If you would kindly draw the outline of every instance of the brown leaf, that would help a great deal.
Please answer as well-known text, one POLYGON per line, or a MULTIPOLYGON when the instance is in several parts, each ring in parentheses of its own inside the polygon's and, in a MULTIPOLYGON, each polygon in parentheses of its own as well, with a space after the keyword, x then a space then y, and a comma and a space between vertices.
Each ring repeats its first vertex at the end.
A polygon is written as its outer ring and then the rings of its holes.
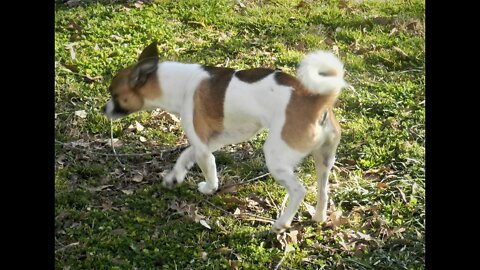
POLYGON ((344 9, 348 8, 347 0, 339 0, 338 6, 340 9, 344 9))
POLYGON ((376 187, 381 188, 386 188, 389 186, 387 184, 382 182, 378 182, 376 185, 376 187))
POLYGON ((136 173, 132 178, 133 181, 139 183, 137 182, 142 182, 143 179, 143 175, 139 173, 136 173))
POLYGON ((384 17, 380 16, 378 17, 374 17, 372 20, 372 22, 376 24, 385 25, 389 24, 393 22, 393 19, 389 17, 384 17))
POLYGON ((328 37, 323 40, 323 41, 326 45, 331 46, 336 42, 332 39, 328 37))
POLYGON ((83 27, 76 23, 73 19, 69 19, 69 22, 68 27, 77 31, 80 32, 83 30, 83 27))
POLYGON ((222 200, 226 203, 238 205, 243 205, 244 203, 245 202, 235 197, 227 197, 223 198, 224 199, 222 200))
POLYGON ((295 49, 299 51, 303 51, 302 52, 306 50, 305 47, 305 42, 301 41, 299 42, 295 45, 295 49))
POLYGON ((341 210, 337 210, 339 211, 332 212, 329 217, 329 220, 326 225, 329 226, 336 227, 347 223, 348 221, 348 219, 347 218, 342 216, 342 212, 341 210))
POLYGON ((406 26, 407 29, 410 30, 416 30, 418 27, 419 29, 420 23, 419 21, 413 21, 409 23, 406 26))
POLYGON ((238 192, 241 188, 241 186, 239 185, 229 185, 231 186, 227 186, 218 191, 217 194, 221 194, 234 193, 238 192))

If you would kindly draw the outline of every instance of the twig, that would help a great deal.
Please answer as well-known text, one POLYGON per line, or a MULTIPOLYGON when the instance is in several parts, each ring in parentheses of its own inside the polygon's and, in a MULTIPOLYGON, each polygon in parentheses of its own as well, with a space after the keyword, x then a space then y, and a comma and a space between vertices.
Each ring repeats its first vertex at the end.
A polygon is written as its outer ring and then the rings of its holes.
POLYGON ((264 183, 265 187, 265 191, 266 191, 269 198, 272 203, 276 209, 278 214, 279 211, 279 208, 273 199, 273 198, 267 188, 266 184, 263 182, 261 183, 264 183))
POLYGON ((79 242, 75 242, 70 244, 69 244, 60 248, 56 250, 55 249, 55 253, 62 251, 70 247, 76 246, 79 245, 79 242))
POLYGON ((228 215, 235 217, 235 215, 225 210, 224 209, 219 207, 208 200, 206 199, 204 200, 202 200, 211 206, 217 209, 218 210, 219 210, 228 215))
POLYGON ((119 159, 114 146, 113 137, 113 120, 110 120, 110 126, 111 144, 114 155, 116 159, 125 171, 125 166, 119 159))
POLYGON ((277 218, 279 218, 283 213, 285 208, 286 202, 288 198, 288 193, 286 193, 281 205, 280 212, 279 210, 277 218))
POLYGON ((80 151, 92 153, 96 155, 109 156, 127 156, 125 157, 132 156, 140 156, 157 155, 161 155, 165 153, 173 152, 179 150, 185 149, 189 145, 182 145, 169 149, 159 151, 161 152, 153 153, 120 153, 114 154, 102 153, 96 152, 90 149, 83 149, 72 146, 67 143, 56 140, 55 139, 55 143, 80 151))
POLYGON ((266 217, 262 217, 251 214, 245 213, 243 213, 239 215, 235 215, 219 207, 208 200, 205 199, 204 202, 226 214, 235 218, 241 217, 239 218, 245 217, 252 218, 247 220, 252 220, 259 221, 272 224, 274 223, 274 220, 266 217))
POLYGON ((222 187, 222 190, 233 186, 237 186, 242 185, 255 181, 268 175, 270 175, 270 173, 266 173, 264 174, 263 174, 254 178, 244 181, 241 182, 228 185, 222 187))
POLYGON ((252 214, 244 213, 242 213, 238 216, 242 218, 244 219, 241 220, 254 221, 258 221, 271 224, 274 224, 275 220, 269 218, 257 216, 252 214), (247 217, 245 218, 242 217, 247 217))

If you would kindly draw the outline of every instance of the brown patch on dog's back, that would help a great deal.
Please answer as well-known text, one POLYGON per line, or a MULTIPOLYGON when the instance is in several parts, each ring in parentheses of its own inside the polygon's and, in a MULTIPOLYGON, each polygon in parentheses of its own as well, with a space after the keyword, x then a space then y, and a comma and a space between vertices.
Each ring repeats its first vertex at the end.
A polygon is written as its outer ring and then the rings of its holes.
POLYGON ((309 151, 316 143, 317 134, 316 134, 318 122, 324 113, 328 111, 329 120, 333 119, 332 124, 339 129, 338 123, 334 118, 332 108, 338 94, 335 92, 326 95, 312 94, 306 90, 299 80, 292 76, 283 72, 279 72, 274 75, 277 83, 287 86, 291 86, 294 90, 291 95, 290 100, 286 109, 286 118, 285 123, 282 129, 282 138, 289 146, 302 152, 309 151))
POLYGON ((264 68, 253 68, 255 69, 242 70, 235 72, 235 76, 242 81, 249 83, 253 83, 263 79, 264 78, 274 72, 275 72, 275 70, 264 68))
POLYGON ((229 68, 207 67, 203 67, 210 75, 211 77, 201 82, 194 94, 194 103, 193 122, 195 131, 197 135, 204 143, 208 143, 211 137, 219 133, 223 130, 224 106, 225 93, 229 83, 235 71, 229 68))

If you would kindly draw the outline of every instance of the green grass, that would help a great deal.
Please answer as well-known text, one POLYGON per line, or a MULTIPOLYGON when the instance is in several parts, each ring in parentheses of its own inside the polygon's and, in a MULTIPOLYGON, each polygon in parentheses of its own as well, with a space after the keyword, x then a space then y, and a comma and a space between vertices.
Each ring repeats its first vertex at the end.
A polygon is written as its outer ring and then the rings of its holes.
MULTIPOLYGON (((425 46, 424 41, 425 3, 421 1, 279 1, 193 1, 82 1, 80 5, 70 7, 56 0, 55 27, 55 122, 56 138, 55 209, 56 269, 273 269, 284 256, 280 269, 423 269, 425 261, 425 189, 424 152, 425 148, 424 69, 425 46), (343 222, 335 226, 311 223, 307 208, 302 204, 289 235, 276 236, 268 231, 286 192, 269 176, 245 185, 239 183, 266 173, 262 151, 266 133, 261 133, 249 142, 227 147, 215 153, 221 185, 235 185, 228 192, 206 197, 196 191, 196 185, 202 178, 198 167, 194 167, 181 187, 171 191, 161 188, 161 175, 172 167, 182 148, 187 142, 178 123, 157 111, 138 113, 113 123, 113 134, 118 140, 116 147, 122 165, 116 160, 109 145, 110 123, 99 111, 108 97, 107 85, 115 72, 136 60, 140 51, 153 39, 159 40, 160 55, 164 59, 238 68, 271 67, 294 73, 298 62, 306 52, 316 49, 338 50, 347 71, 346 79, 356 90, 343 90, 335 109, 342 128, 342 138, 331 180, 330 211, 342 211, 343 222), (141 131, 131 128, 137 121, 145 128, 141 131), (206 220, 211 229, 201 226, 200 219, 206 220), (75 115, 80 109, 86 112, 85 118, 75 115), (234 216, 236 210, 246 215, 234 216)), ((309 189, 305 202, 315 206, 314 162, 308 157, 298 166, 297 175, 309 189)))

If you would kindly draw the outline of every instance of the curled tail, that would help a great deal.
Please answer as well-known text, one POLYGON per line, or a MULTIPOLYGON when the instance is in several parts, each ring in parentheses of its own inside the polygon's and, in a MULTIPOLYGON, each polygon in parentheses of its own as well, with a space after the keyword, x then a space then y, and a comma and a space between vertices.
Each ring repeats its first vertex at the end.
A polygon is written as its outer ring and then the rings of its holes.
POLYGON ((343 76, 344 76, 344 72, 343 65, 337 57, 333 53, 325 51, 317 51, 307 54, 299 65, 297 72, 297 77, 310 93, 315 94, 328 94, 332 92, 340 92, 341 88, 346 86, 343 76))

